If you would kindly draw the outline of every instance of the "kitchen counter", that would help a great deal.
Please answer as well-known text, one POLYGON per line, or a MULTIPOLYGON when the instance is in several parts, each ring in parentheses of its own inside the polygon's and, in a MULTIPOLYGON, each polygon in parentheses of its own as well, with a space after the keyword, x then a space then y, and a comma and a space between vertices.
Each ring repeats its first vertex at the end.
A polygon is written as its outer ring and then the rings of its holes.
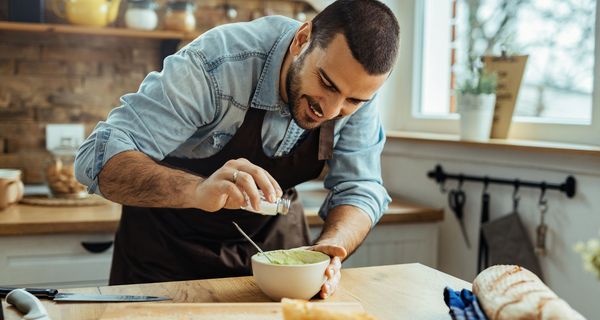
MULTIPOLYGON (((470 283, 417 263, 349 269, 342 270, 342 282, 336 293, 325 302, 359 302, 366 311, 381 320, 394 319, 449 319, 448 310, 443 300, 443 287, 449 286, 455 289, 471 288, 470 283)), ((269 298, 262 293, 255 283, 252 277, 229 278, 173 282, 105 287, 95 287, 65 290, 65 292, 72 292, 102 294, 125 294, 167 296, 173 298, 173 301, 163 302, 150 302, 145 304, 156 303, 244 302, 270 302, 269 298)), ((107 308, 115 307, 115 304, 87 303, 57 303, 50 301, 42 301, 52 319, 99 319, 107 308)), ((20 319, 18 312, 11 306, 3 303, 6 320, 20 319)), ((177 308, 173 308, 170 316, 183 318, 183 314, 177 314, 177 308)))
MULTIPOLYGON (((107 201, 106 205, 92 206, 68 207, 45 206, 17 204, 0 211, 0 236, 13 235, 56 234, 64 234, 98 232, 114 233, 117 228, 121 213, 121 205, 107 201)), ((436 222, 443 219, 443 209, 431 208, 414 204, 401 199, 394 199, 379 224, 396 224, 409 223, 436 222)), ((318 207, 305 206, 305 213, 310 226, 318 226, 324 223, 317 214, 318 207)))

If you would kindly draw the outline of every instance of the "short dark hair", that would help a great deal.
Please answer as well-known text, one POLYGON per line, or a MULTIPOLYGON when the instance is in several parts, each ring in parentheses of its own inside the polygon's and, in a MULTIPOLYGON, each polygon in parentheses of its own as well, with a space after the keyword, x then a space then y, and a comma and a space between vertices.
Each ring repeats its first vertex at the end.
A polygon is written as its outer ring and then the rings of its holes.
POLYGON ((325 49, 338 33, 342 33, 345 37, 353 56, 366 70, 370 74, 380 75, 390 71, 394 64, 398 51, 399 35, 400 29, 397 21, 392 11, 384 4, 376 0, 339 0, 334 2, 314 17, 312 21, 311 44, 311 50, 318 46, 325 49))

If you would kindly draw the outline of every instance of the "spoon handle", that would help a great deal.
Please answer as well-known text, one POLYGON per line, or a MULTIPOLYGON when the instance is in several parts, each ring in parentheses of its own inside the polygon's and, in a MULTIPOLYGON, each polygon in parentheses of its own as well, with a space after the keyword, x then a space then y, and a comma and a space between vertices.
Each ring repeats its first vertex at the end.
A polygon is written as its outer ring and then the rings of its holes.
POLYGON ((247 234, 241 229, 237 223, 233 222, 232 222, 237 229, 260 253, 265 256, 270 263, 274 263, 273 262, 268 255, 266 255, 263 251, 247 234))

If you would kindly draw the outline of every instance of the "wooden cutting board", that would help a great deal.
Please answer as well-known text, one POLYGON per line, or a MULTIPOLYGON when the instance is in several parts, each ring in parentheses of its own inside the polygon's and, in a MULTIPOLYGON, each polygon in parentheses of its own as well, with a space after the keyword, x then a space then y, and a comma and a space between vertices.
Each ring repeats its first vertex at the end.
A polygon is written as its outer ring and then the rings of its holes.
MULTIPOLYGON (((100 319, 132 319, 139 320, 143 319, 180 320, 268 320, 283 320, 281 303, 272 303, 130 303, 114 304, 108 305, 100 319)), ((313 304, 317 307, 334 311, 351 312, 356 311, 360 312, 364 310, 361 304, 357 302, 322 302, 313 304)))

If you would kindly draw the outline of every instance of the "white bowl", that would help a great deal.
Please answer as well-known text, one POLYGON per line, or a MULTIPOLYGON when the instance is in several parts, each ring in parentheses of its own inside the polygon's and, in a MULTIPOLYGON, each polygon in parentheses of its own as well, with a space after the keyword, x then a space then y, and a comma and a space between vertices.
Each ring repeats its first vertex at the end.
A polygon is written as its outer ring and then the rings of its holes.
POLYGON ((291 250, 278 250, 266 252, 266 254, 277 255, 285 251, 289 252, 294 251, 302 252, 309 255, 310 261, 305 261, 311 263, 299 264, 272 264, 260 253, 255 254, 251 259, 253 275, 258 287, 268 296, 275 301, 279 301, 283 298, 301 299, 308 300, 320 291, 321 287, 326 280, 325 271, 330 262, 330 257, 320 252, 298 249, 291 250))

